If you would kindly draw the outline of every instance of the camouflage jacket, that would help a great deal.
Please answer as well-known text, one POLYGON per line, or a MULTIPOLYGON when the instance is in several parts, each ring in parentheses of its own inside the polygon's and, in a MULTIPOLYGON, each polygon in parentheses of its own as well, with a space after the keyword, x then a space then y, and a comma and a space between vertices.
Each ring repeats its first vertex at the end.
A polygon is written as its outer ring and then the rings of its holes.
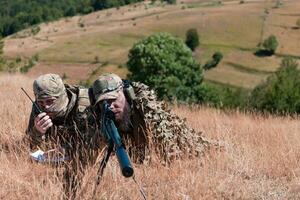
POLYGON ((78 87, 74 86, 65 85, 68 94, 69 102, 66 114, 64 118, 54 119, 53 122, 53 126, 47 130, 46 134, 42 137, 40 133, 34 128, 34 118, 38 115, 33 108, 30 116, 29 123, 26 133, 29 137, 30 144, 30 148, 34 149, 38 147, 48 150, 52 148, 62 147, 67 153, 69 155, 75 152, 82 152, 83 155, 85 150, 93 150, 99 148, 100 143, 99 130, 97 125, 96 120, 91 109, 88 93, 88 89, 78 87))
POLYGON ((161 162, 168 163, 177 158, 193 156, 197 156, 203 153, 204 150, 209 146, 209 142, 202 137, 200 132, 197 132, 187 126, 184 120, 173 114, 168 109, 166 104, 162 101, 158 101, 154 91, 149 89, 149 87, 140 83, 132 82, 136 97, 132 104, 131 116, 132 128, 132 133, 122 133, 128 135, 129 135, 127 142, 131 156, 135 161, 140 162, 151 159, 150 155, 156 155, 161 162))

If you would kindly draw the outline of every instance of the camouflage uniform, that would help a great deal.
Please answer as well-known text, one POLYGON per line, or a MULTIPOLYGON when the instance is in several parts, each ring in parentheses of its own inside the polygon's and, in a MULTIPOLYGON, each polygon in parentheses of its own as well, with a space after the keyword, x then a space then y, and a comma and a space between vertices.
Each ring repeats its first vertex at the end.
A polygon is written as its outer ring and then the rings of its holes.
POLYGON ((154 91, 149 89, 149 87, 141 83, 133 82, 132 84, 136 97, 132 102, 131 109, 132 133, 122 133, 129 135, 129 141, 132 145, 131 152, 133 159, 139 161, 150 158, 149 155, 154 152, 161 162, 168 163, 177 158, 181 158, 187 156, 198 156, 209 146, 209 142, 203 138, 199 132, 198 133, 193 129, 189 128, 184 121, 174 114, 173 114, 167 109, 167 105, 162 101, 158 101, 154 91))
MULTIPOLYGON (((129 131, 123 131, 119 129, 130 155, 134 162, 140 163, 151 159, 150 155, 156 155, 160 161, 166 164, 177 158, 202 155, 200 154, 211 144, 201 136, 201 134, 190 128, 188 128, 184 121, 177 116, 171 113, 167 108, 166 104, 162 101, 158 101, 154 91, 149 89, 149 87, 141 83, 133 82, 132 85, 134 91, 135 97, 131 99, 126 98, 131 107, 130 114, 131 127, 129 131)), ((102 100, 116 98, 117 94, 115 91, 119 90, 120 80, 121 80, 117 75, 111 74, 106 74, 101 76, 94 82, 93 86, 94 96, 96 103, 102 100)), ((126 93, 126 88, 122 90, 126 93)))
POLYGON ((67 196, 72 199, 74 196, 82 178, 84 169, 88 163, 95 161, 97 155, 97 151, 100 147, 100 139, 98 129, 96 123, 96 119, 92 113, 89 100, 88 89, 73 86, 65 85, 67 96, 69 100, 66 111, 63 116, 60 116, 53 119, 52 118, 53 126, 47 130, 46 134, 43 136, 34 128, 34 119, 38 114, 33 107, 30 117, 28 128, 26 132, 29 137, 30 145, 31 149, 34 149, 38 147, 49 150, 51 148, 64 149, 67 160, 64 163, 65 170, 64 171, 64 188, 67 196))

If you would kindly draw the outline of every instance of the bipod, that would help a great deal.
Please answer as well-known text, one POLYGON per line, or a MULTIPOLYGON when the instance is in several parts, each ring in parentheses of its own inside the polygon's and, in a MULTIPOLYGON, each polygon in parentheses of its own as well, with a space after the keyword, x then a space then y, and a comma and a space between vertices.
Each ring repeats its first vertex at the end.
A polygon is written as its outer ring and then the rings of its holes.
POLYGON ((105 168, 111 154, 113 150, 114 145, 111 142, 108 147, 105 155, 100 164, 100 166, 97 173, 98 176, 97 177, 95 186, 94 184, 92 199, 96 198, 95 197, 97 186, 100 184, 103 174, 105 168))

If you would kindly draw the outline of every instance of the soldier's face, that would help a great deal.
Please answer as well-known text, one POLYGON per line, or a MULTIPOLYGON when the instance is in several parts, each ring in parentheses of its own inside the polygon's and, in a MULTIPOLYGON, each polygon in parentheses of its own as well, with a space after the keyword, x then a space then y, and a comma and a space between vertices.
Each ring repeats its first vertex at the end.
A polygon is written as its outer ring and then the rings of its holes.
POLYGON ((107 101, 110 107, 109 107, 115 115, 115 119, 118 121, 121 121, 123 119, 125 108, 126 103, 126 99, 124 94, 122 90, 121 90, 118 92, 119 94, 118 98, 114 99, 108 99, 107 101))
POLYGON ((42 110, 44 111, 51 117, 52 114, 53 116, 53 113, 49 112, 49 109, 53 107, 57 99, 56 97, 46 97, 48 98, 37 99, 37 103, 42 110))

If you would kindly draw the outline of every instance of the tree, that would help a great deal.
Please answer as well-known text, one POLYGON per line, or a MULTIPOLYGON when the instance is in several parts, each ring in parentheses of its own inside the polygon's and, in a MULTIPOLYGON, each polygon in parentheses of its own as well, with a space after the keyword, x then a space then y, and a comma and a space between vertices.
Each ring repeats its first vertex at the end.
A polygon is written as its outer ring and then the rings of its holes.
POLYGON ((273 75, 268 78, 267 81, 256 87, 252 92, 250 100, 250 105, 254 108, 259 110, 263 110, 271 112, 282 113, 300 113, 300 72, 297 67, 298 65, 296 61, 291 58, 284 58, 281 63, 279 70, 273 75))
POLYGON ((198 34, 197 29, 191 28, 193 29, 189 29, 186 33, 186 40, 185 42, 188 47, 193 51, 199 46, 199 38, 198 34))
POLYGON ((207 62, 203 67, 204 70, 208 70, 217 66, 222 59, 223 58, 223 54, 220 52, 215 52, 212 57, 212 59, 207 62))
POLYGON ((1 38, 0 36, 0 71, 4 70, 5 61, 4 60, 3 55, 3 51, 4 43, 2 39, 1 38))
POLYGON ((271 35, 266 39, 265 39, 263 43, 264 51, 265 51, 271 55, 273 55, 275 52, 279 44, 278 43, 276 36, 272 35, 271 35))
POLYGON ((161 0, 167 2, 169 4, 176 4, 176 0, 161 0))
POLYGON ((127 65, 130 72, 129 78, 135 81, 140 81, 155 89, 159 98, 167 98, 171 100, 176 99, 180 101, 201 102, 206 98, 202 94, 204 89, 202 85, 203 77, 203 71, 201 66, 194 59, 191 51, 180 39, 176 38, 169 34, 165 33, 157 33, 136 43, 130 51, 129 53, 127 65))

